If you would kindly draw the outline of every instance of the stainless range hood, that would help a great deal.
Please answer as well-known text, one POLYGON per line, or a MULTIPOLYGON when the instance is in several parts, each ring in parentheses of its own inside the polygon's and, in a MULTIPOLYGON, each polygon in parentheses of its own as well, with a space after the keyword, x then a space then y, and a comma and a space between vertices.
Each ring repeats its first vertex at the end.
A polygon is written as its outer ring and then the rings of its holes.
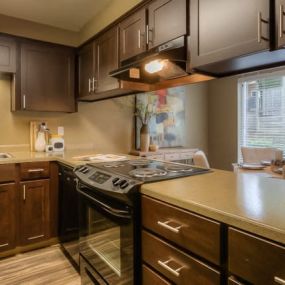
POLYGON ((186 67, 187 50, 186 49, 186 40, 184 36, 157 47, 138 56, 128 60, 121 62, 122 67, 109 73, 110 76, 126 81, 139 82, 145 83, 152 84, 160 82, 171 79, 187 76, 186 67))

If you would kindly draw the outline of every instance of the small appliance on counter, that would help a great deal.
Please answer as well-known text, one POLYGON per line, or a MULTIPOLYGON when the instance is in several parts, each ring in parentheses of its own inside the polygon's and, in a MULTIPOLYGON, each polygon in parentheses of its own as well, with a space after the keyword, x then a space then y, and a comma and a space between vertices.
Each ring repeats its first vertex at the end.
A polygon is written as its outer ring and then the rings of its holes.
POLYGON ((115 285, 119 284, 130 285, 140 284, 141 277, 140 268, 140 197, 139 190, 142 184, 200 174, 208 173, 209 169, 198 168, 193 166, 167 162, 144 159, 131 160, 95 163, 89 163, 86 165, 75 168, 74 173, 78 180, 77 185, 77 190, 79 194, 79 227, 80 239, 79 243, 81 280, 83 285, 92 284, 102 284, 115 285))
POLYGON ((65 147, 64 140, 64 138, 60 135, 52 135, 50 141, 50 145, 52 146, 53 150, 53 152, 63 152, 65 147))

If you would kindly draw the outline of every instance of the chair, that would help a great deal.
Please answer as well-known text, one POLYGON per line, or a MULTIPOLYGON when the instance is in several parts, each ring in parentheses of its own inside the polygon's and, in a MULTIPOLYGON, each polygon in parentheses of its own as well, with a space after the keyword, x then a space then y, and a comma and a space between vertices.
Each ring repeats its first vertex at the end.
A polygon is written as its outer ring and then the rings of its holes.
POLYGON ((275 148, 271 148, 253 147, 241 147, 241 151, 244 163, 259 163, 262 161, 281 160, 283 159, 283 151, 279 149, 275 148))
POLYGON ((193 161, 195 166, 201 167, 209 169, 210 167, 208 160, 204 152, 200 150, 196 152, 195 152, 193 156, 193 161))

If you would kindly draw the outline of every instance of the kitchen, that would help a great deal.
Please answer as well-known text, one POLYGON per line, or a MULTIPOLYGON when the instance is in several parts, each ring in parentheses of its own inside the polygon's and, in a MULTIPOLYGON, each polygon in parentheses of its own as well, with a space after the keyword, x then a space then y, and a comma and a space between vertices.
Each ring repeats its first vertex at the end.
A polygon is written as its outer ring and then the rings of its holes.
MULTIPOLYGON (((76 1, 69 7, 62 1, 46 4, 31 0, 24 3, 15 0, 1 2, 0 70, 0 97, 1 123, 0 152, 12 156, 0 160, 1 227, 4 231, 0 235, 0 284, 275 284, 285 284, 285 243, 284 206, 285 184, 281 174, 272 172, 270 166, 261 171, 241 169, 241 147, 275 147, 284 150, 285 143, 282 126, 284 62, 284 21, 285 9, 283 1, 249 1, 163 0, 150 1, 126 0, 123 4, 116 1, 76 1), (169 98, 180 91, 184 109, 183 147, 160 148, 156 151, 139 152, 137 141, 143 142, 134 112, 140 101, 150 97, 164 97, 163 89, 169 98), (30 151, 30 122, 46 122, 55 140, 64 138, 64 145, 54 144, 66 150, 52 152, 30 151), (202 168, 159 161, 172 156, 174 161, 192 157, 198 149, 206 153, 211 169, 202 175, 188 175, 202 168), (248 129, 252 114, 259 117, 258 124, 278 113, 268 128, 259 133, 264 144, 246 144, 257 139, 248 129), (137 169, 144 169, 147 161, 147 168, 155 169, 161 176, 158 183, 153 176, 130 178, 129 173, 137 169), (157 51, 161 58, 156 64, 167 67, 150 75, 142 68, 146 60, 157 59, 157 51), (111 241, 119 260, 108 258, 108 229, 117 241, 111 241), (104 158, 119 161, 100 162, 98 154, 113 154, 104 158), (106 194, 97 196, 92 191, 94 185, 106 194), (110 206, 116 210, 117 218, 111 219, 110 206), (103 241, 95 236, 104 228, 103 241), (86 156, 95 156, 94 160, 85 162, 86 156), (145 155, 143 160, 133 154, 145 155), (264 92, 270 99, 262 98, 264 92), (25 263, 30 269, 25 273, 25 263)), ((152 147, 160 143, 152 137, 152 147)))

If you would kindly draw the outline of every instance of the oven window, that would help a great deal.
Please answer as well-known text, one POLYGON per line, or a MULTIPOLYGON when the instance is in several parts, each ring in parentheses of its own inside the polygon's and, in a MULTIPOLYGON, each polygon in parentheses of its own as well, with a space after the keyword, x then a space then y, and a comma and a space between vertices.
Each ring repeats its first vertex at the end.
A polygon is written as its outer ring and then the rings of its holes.
POLYGON ((89 216, 88 221, 89 219, 88 234, 87 241, 88 245, 101 259, 110 268, 119 276, 121 276, 121 246, 120 239, 121 233, 120 226, 109 220, 101 214, 89 208, 88 214, 89 216))
POLYGON ((80 215, 82 220, 80 226, 80 252, 83 256, 92 266, 107 283, 113 285, 122 284, 133 284, 133 269, 134 271, 133 260, 134 249, 133 240, 133 222, 130 220, 118 219, 107 213, 99 207, 87 202, 85 199, 81 206, 81 213, 80 215))

